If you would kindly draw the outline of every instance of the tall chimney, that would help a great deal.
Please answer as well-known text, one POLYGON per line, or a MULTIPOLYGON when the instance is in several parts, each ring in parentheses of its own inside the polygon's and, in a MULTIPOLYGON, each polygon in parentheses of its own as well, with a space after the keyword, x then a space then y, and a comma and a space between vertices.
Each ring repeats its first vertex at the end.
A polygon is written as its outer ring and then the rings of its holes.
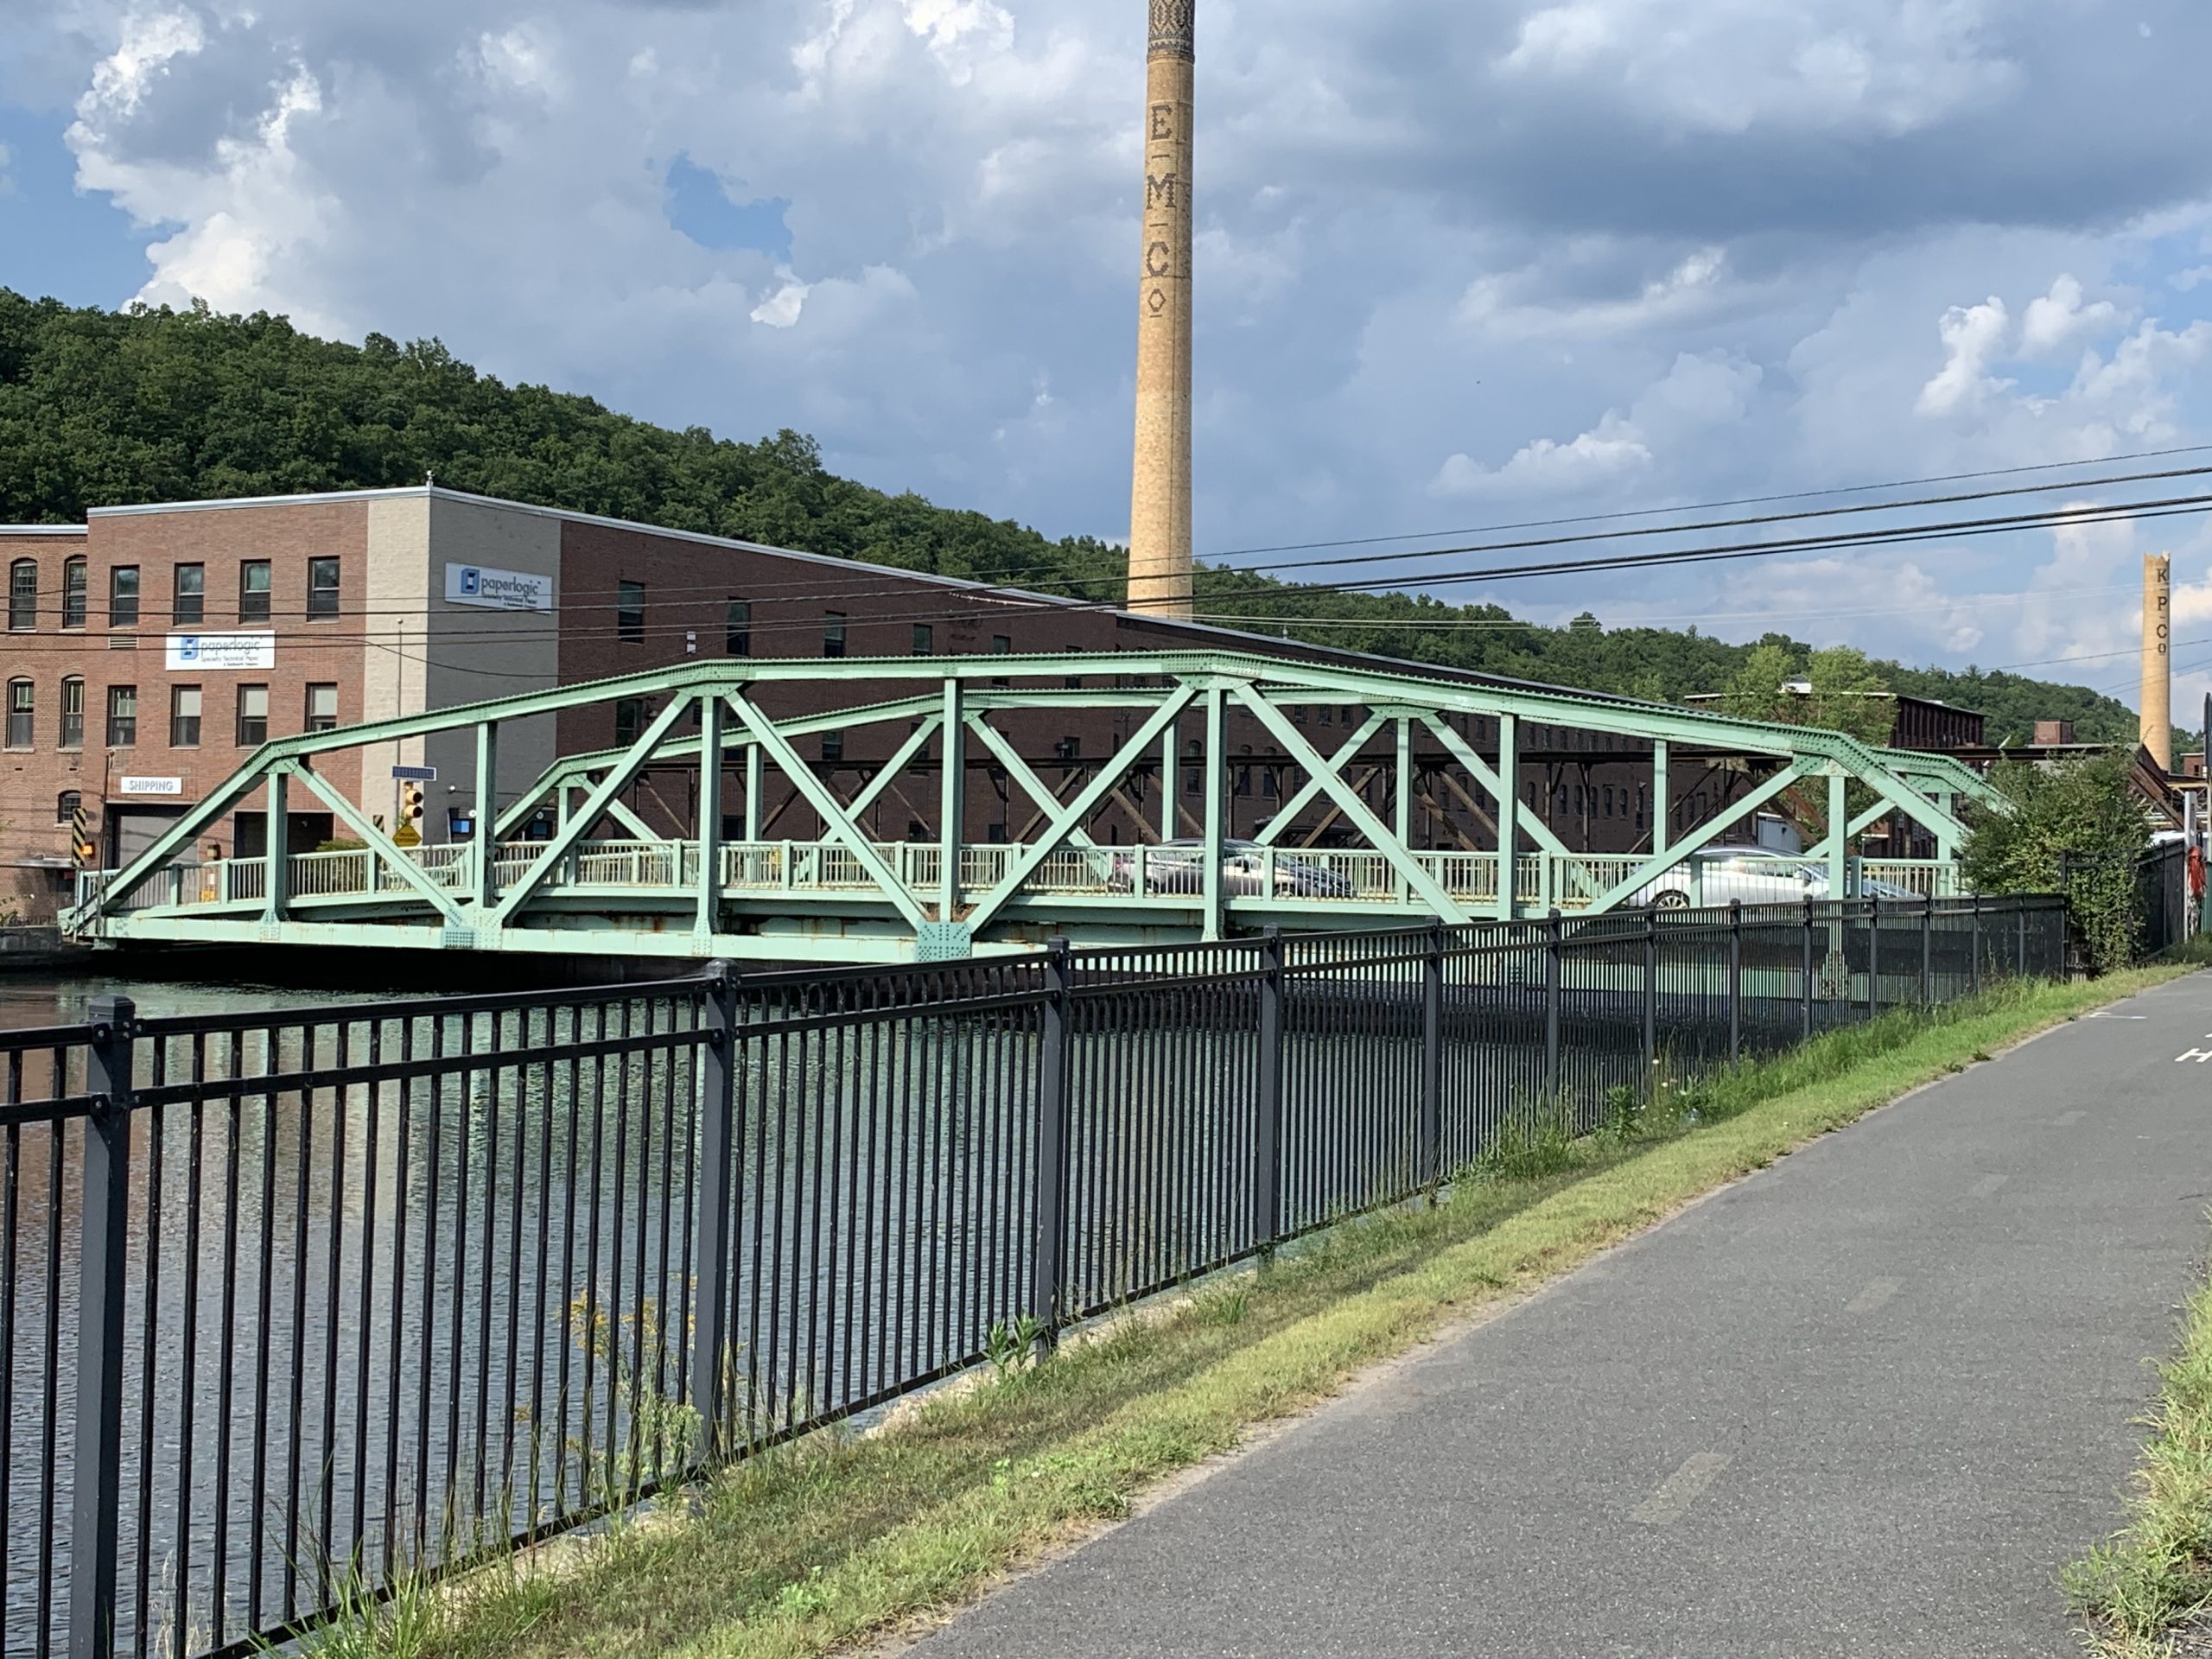
POLYGON ((1192 202, 1191 184, 1195 86, 1194 0, 1151 0, 1145 130, 1145 181, 1135 445, 1128 599, 1131 610, 1187 618, 1192 607, 1192 202))
POLYGON ((2171 771, 2171 583, 2170 555, 2147 555, 2144 561, 2143 650, 2140 707, 2140 744, 2163 771, 2171 771))

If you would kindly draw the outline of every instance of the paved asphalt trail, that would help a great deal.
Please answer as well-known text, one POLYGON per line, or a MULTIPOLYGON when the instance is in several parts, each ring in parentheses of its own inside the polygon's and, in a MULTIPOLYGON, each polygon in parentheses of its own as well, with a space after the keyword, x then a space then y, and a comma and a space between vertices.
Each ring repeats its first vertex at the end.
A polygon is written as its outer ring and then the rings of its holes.
POLYGON ((2113 1529, 2154 1380, 2144 1361, 2171 1348, 2177 1306, 2202 1266, 2212 1196, 2212 1065, 2176 1057, 2212 1048, 2212 975, 2197 975, 2056 1032, 1802 1150, 1563 1281, 1506 1317, 1433 1346, 1087 1547, 1003 1590, 919 1645, 925 1658, 1462 1654, 1534 1659, 2076 1656, 2055 1578, 2061 1562, 2113 1529))

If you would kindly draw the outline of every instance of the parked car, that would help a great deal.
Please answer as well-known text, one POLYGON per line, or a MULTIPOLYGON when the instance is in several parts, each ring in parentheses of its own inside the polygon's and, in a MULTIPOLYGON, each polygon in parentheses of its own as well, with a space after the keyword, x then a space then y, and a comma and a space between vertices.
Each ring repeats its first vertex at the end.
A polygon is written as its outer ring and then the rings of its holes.
MULTIPOLYGON (((1149 893, 1199 893, 1204 888, 1205 842, 1194 838, 1173 841, 1143 850, 1143 889, 1149 893)), ((1277 850, 1273 860, 1273 895, 1282 898, 1350 899, 1357 895, 1351 881, 1294 854, 1277 850)), ((1225 895, 1240 898, 1263 896, 1268 878, 1268 849, 1250 840, 1229 840, 1223 842, 1222 886, 1225 895)), ((1130 892, 1135 888, 1138 860, 1134 851, 1116 851, 1108 883, 1115 892, 1130 892)))
MULTIPOLYGON (((1768 849, 1748 846, 1724 846, 1708 849, 1696 856, 1705 906, 1722 907, 1736 900, 1748 906, 1823 900, 1830 896, 1827 865, 1823 861, 1776 854, 1768 849)), ((1660 908, 1681 909, 1690 906, 1691 871, 1686 864, 1671 870, 1643 891, 1644 901, 1660 908)), ((1919 901, 1919 893, 1877 878, 1863 877, 1856 896, 1891 902, 1919 901)))

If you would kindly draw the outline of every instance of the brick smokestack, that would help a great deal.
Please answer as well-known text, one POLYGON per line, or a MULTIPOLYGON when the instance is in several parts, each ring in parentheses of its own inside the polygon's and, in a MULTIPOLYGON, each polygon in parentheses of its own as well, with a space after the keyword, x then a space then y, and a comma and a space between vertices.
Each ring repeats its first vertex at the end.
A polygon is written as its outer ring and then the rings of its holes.
POLYGON ((2170 772, 2172 766, 2171 629, 2171 579, 2169 555, 2145 556, 2144 566, 2143 652, 2140 706, 2140 744, 2162 769, 2170 772))
POLYGON ((1128 585, 1129 608, 1154 614, 1188 617, 1192 602, 1192 204, 1191 186, 1195 85, 1194 0, 1150 0, 1142 248, 1128 585))

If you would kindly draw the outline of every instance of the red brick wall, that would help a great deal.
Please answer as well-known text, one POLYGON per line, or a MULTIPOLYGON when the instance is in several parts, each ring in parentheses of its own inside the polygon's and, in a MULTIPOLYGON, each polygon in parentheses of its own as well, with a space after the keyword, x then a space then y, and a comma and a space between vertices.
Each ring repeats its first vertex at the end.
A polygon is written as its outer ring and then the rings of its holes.
MULTIPOLYGON (((175 804, 117 792, 121 776, 180 777, 188 804, 232 772, 247 753, 234 743, 238 686, 248 683, 269 685, 269 732, 273 738, 303 729, 308 683, 335 683, 341 724, 361 718, 361 626, 366 575, 366 503, 340 502, 93 515, 83 544, 41 537, 42 613, 36 634, 5 636, 0 652, 5 678, 31 680, 35 704, 34 741, 29 750, 7 752, 6 829, 0 831, 0 858, 67 851, 67 830, 53 822, 60 791, 79 789, 97 818, 103 797, 114 804, 175 804), (275 667, 267 672, 169 672, 164 665, 175 565, 195 562, 206 566, 204 620, 194 631, 211 632, 271 629, 276 635, 275 667), (111 650, 107 609, 111 569, 134 563, 141 571, 139 620, 133 651, 111 650), (333 554, 340 559, 340 616, 311 622, 305 619, 308 558, 333 554), (273 569, 270 622, 238 623, 239 564, 248 559, 269 559, 273 569), (138 740, 130 748, 110 752, 105 745, 108 688, 135 683, 138 691, 138 740), (168 745, 172 686, 199 683, 203 690, 201 743, 194 749, 168 745), (80 553, 88 559, 87 627, 66 632, 60 626, 62 563, 80 553), (85 680, 85 743, 75 752, 58 747, 62 679, 72 675, 85 680)), ((228 849, 232 834, 227 820, 215 838, 228 849)), ((312 810, 316 804, 295 800, 295 810, 312 810)), ((0 557, 24 556, 0 546, 0 557)))

